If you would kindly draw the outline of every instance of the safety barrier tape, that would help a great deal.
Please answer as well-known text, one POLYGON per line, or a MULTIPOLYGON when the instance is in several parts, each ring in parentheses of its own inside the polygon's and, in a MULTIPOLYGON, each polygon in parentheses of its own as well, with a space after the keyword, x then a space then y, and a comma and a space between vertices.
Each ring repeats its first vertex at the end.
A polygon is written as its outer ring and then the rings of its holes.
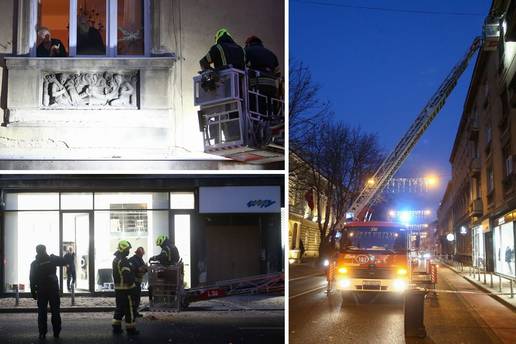
MULTIPOLYGON (((511 293, 510 292, 506 293, 502 292, 488 292, 476 291, 456 290, 435 289, 430 288, 426 288, 416 287, 415 289, 419 291, 438 293, 460 294, 468 294, 489 295, 511 295, 511 293)), ((516 294, 516 293, 513 293, 513 295, 516 294)))

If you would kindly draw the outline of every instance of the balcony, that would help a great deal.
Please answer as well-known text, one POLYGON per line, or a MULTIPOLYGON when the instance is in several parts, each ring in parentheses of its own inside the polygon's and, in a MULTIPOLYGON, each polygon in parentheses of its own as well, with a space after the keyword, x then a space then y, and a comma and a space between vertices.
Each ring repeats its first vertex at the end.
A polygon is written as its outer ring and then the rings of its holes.
POLYGON ((469 140, 475 141, 478 140, 479 133, 479 129, 478 120, 472 119, 469 124, 469 140))
POLYGON ((481 198, 477 198, 470 203, 469 208, 469 212, 468 210, 469 216, 474 217, 472 216, 478 217, 483 215, 483 207, 482 200, 481 198))
POLYGON ((470 177, 479 177, 481 168, 480 159, 478 158, 473 158, 470 163, 469 170, 470 177))

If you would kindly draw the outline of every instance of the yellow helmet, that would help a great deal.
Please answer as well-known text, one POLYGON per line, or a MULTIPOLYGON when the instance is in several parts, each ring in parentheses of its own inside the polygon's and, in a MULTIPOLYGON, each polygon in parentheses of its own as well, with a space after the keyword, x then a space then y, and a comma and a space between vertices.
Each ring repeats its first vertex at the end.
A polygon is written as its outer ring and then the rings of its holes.
POLYGON ((120 240, 118 244, 118 251, 122 252, 127 250, 131 249, 131 244, 126 240, 120 240))
POLYGON ((164 241, 168 239, 167 236, 163 235, 159 235, 156 240, 156 244, 157 246, 161 246, 164 241))
POLYGON ((220 38, 225 34, 231 37, 231 36, 228 30, 224 28, 220 28, 215 34, 215 43, 217 43, 220 38))

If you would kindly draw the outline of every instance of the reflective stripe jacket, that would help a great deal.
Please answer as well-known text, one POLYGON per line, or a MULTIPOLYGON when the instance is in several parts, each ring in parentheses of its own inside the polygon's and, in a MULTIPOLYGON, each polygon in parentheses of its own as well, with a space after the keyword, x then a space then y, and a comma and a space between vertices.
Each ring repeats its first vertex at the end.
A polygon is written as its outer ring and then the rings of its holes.
POLYGON ((224 34, 218 41, 218 44, 212 46, 207 54, 201 59, 200 63, 202 68, 207 70, 212 62, 216 70, 230 65, 237 69, 243 70, 245 66, 245 53, 244 49, 234 42, 232 38, 224 34))
POLYGON ((177 247, 171 243, 169 239, 166 239, 161 246, 162 250, 160 254, 152 258, 159 261, 161 263, 160 264, 168 266, 168 265, 175 264, 179 261, 179 253, 177 247))
POLYGON ((135 276, 130 263, 126 256, 122 252, 117 251, 114 255, 115 255, 112 266, 113 270, 113 278, 115 286, 115 290, 127 290, 135 288, 135 276))

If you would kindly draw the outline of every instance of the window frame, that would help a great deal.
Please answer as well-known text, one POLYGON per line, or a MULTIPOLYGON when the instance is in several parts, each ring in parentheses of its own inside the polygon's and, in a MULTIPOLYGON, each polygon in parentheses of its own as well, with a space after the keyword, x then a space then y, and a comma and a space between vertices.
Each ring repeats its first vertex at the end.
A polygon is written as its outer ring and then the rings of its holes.
MULTIPOLYGON (((119 55, 117 50, 118 36, 118 23, 117 19, 118 5, 118 0, 106 0, 106 53, 103 55, 77 55, 77 20, 78 0, 69 0, 69 45, 68 58, 132 58, 150 57, 152 44, 151 39, 151 9, 150 0, 143 0, 143 15, 144 27, 143 25, 144 34, 143 38, 144 42, 144 50, 142 55, 119 55)), ((29 37, 31 44, 29 52, 31 57, 37 57, 37 40, 36 29, 38 26, 38 0, 31 0, 31 12, 30 19, 31 23, 29 37)))

